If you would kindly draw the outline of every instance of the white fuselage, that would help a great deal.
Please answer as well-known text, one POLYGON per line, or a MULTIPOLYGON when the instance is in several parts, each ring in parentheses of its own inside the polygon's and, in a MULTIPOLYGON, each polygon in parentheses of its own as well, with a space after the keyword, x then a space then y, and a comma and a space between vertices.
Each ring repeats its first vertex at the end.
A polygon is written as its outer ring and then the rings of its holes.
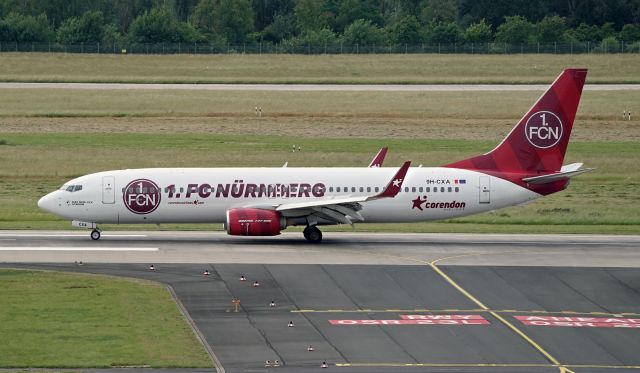
MULTIPOLYGON (((86 175, 70 181, 62 188, 43 197, 38 206, 56 215, 72 220, 95 223, 129 224, 134 223, 221 223, 225 221, 227 209, 249 207, 268 208, 285 203, 374 195, 383 189, 398 169, 391 168, 176 168, 117 170, 86 175), (152 181, 162 190, 153 195, 140 193, 129 183, 141 179, 152 181), (150 209, 136 212, 129 207, 133 205, 150 209)), ((539 194, 502 179, 474 171, 439 167, 429 168, 415 167, 409 169, 400 192, 394 198, 384 198, 363 203, 360 212, 365 222, 413 222, 446 219, 475 214, 525 202, 538 198, 539 194)), ((288 215, 295 216, 294 210, 288 215)))

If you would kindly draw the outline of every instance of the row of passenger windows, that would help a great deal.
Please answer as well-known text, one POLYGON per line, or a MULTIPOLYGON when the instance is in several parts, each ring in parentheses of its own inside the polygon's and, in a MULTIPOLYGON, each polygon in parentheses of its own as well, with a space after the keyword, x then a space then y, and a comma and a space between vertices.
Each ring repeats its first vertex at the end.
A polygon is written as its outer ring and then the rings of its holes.
MULTIPOLYGON (((447 192, 451 193, 452 192, 459 193, 459 187, 410 187, 404 187, 404 192, 408 193, 410 192, 414 193, 419 192, 440 192, 442 193, 447 192)), ((356 192, 358 189, 360 193, 365 191, 365 187, 358 187, 360 188, 352 187, 336 187, 335 190, 337 192, 356 192)), ((366 187, 366 192, 372 192, 372 187, 366 187)), ((379 192, 380 188, 375 186, 373 189, 375 192, 379 192)), ((329 192, 333 192, 335 187, 329 187, 329 192)))

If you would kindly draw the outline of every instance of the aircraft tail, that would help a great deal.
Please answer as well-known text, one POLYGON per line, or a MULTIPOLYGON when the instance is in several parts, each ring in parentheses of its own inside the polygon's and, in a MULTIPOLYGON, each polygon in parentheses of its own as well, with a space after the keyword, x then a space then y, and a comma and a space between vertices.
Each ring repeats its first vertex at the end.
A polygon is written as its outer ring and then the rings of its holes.
POLYGON ((485 171, 492 173, 499 173, 539 175, 560 171, 564 158, 588 69, 572 69, 564 70, 506 137, 495 149, 488 153, 446 165, 446 167, 485 171))

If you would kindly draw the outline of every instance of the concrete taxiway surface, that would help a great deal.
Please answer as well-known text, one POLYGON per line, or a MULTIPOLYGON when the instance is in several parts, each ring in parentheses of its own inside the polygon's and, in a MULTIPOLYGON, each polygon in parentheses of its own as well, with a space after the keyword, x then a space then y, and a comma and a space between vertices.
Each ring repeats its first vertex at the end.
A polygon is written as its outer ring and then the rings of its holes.
MULTIPOLYGON (((15 82, 0 82, 0 89, 74 89, 97 90, 194 90, 217 91, 365 91, 406 92, 441 91, 455 92, 460 91, 542 91, 548 88, 548 85, 540 84, 401 84, 171 84, 117 83, 37 83, 15 82)), ((640 84, 587 84, 583 89, 587 91, 640 90, 640 84)))
POLYGON ((561 236, 326 233, 323 245, 307 245, 297 232, 274 238, 245 239, 214 233, 155 232, 105 233, 99 242, 90 241, 86 232, 0 232, 0 261, 2 266, 89 272, 157 280, 170 286, 226 371, 265 371, 265 360, 279 360, 282 366, 270 369, 287 371, 318 370, 324 360, 331 370, 367 372, 372 371, 555 372, 640 371, 640 236, 561 236), (241 308, 236 314, 230 301, 234 296, 241 300, 241 308), (83 259, 83 266, 72 263, 83 259))

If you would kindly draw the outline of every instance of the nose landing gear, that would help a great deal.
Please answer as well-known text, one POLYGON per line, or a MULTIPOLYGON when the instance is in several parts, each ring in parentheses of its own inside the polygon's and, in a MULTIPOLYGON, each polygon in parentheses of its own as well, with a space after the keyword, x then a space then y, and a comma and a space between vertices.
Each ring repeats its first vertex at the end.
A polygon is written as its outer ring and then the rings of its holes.
POLYGON ((101 231, 96 228, 91 231, 90 236, 92 240, 99 240, 101 236, 101 231))
POLYGON ((303 234, 306 240, 311 243, 320 243, 322 240, 322 232, 317 228, 318 227, 314 225, 312 226, 308 226, 304 229, 303 234))

